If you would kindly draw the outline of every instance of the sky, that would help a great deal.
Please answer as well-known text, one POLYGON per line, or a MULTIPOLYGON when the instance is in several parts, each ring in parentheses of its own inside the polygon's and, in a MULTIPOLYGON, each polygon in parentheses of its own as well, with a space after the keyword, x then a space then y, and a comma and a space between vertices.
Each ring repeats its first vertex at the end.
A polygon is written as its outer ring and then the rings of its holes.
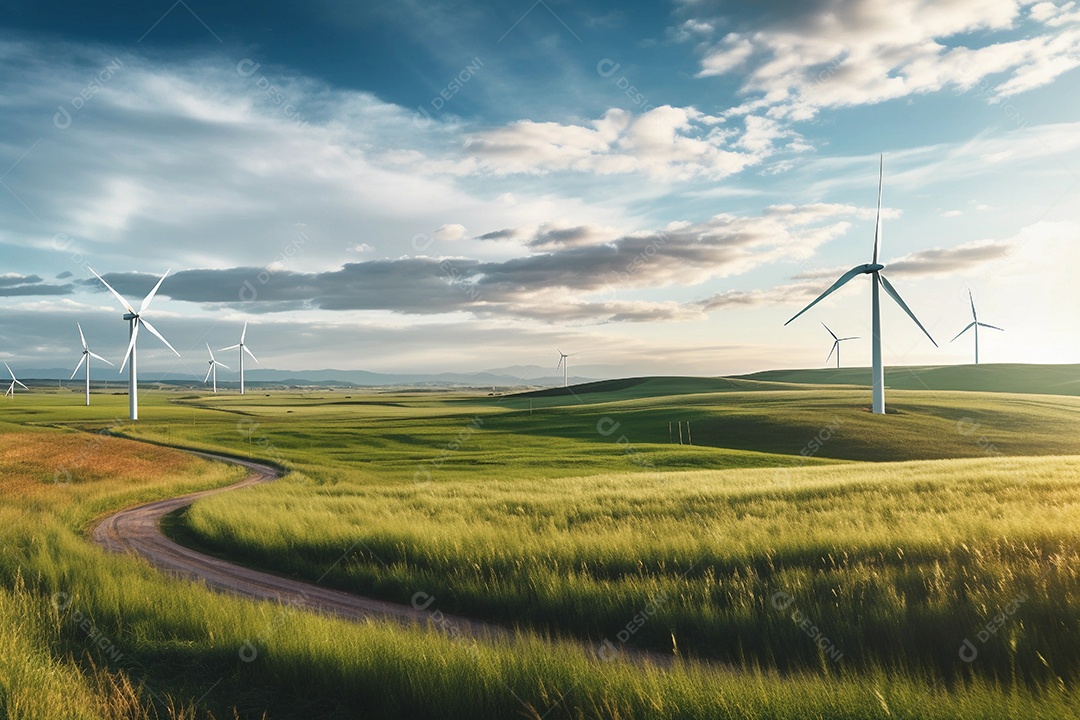
POLYGON ((824 365, 832 342, 822 323, 846 337, 844 364, 870 364, 870 282, 859 277, 785 328, 784 323, 849 268, 871 261, 880 157, 884 161, 882 271, 941 346, 937 349, 891 301, 882 309, 885 365, 971 363, 971 336, 949 342, 971 319, 970 290, 982 321, 1005 328, 980 334, 982 362, 1080 363, 1080 283, 1080 4, 1016 0, 817 0, 747 3, 695 0, 643 3, 543 0, 352 3, 339 1, 220 3, 192 0, 98 4, 37 0, 3 4, 0 35, 0 358, 17 367, 76 366, 81 322, 92 350, 119 363, 128 340, 120 306, 90 271, 94 268, 135 306, 170 269, 145 317, 181 352, 179 360, 149 334, 139 339, 142 378, 165 372, 205 373, 206 348, 233 345, 248 321, 248 343, 264 367, 294 370, 332 368, 393 372, 464 372, 527 365, 555 368, 560 348, 596 374, 723 374, 824 365))

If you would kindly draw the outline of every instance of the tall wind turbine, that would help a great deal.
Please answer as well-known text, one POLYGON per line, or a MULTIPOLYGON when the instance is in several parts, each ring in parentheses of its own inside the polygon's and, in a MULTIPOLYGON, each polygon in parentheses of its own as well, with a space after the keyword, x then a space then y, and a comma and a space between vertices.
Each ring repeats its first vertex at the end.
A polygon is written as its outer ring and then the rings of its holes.
POLYGON ((77 323, 83 350, 81 358, 70 379, 73 379, 85 362, 85 405, 90 406, 90 357, 94 358, 113 366, 111 362, 89 350, 84 334, 81 328, 81 324, 77 323))
POLYGON ((11 378, 11 383, 4 396, 9 396, 14 400, 14 391, 16 384, 28 390, 27 386, 17 379, 10 367, 5 361, 4 364, 11 378))
POLYGON ((975 348, 975 364, 979 364, 979 327, 983 327, 1003 331, 1004 329, 978 321, 977 315, 971 292, 969 289, 969 299, 971 306, 973 321, 968 325, 949 342, 953 342, 970 329, 974 328, 975 348))
POLYGON ((209 345, 207 343, 207 348, 209 355, 209 366, 207 374, 204 380, 204 385, 209 380, 212 374, 213 380, 213 392, 217 394, 216 375, 216 368, 219 366, 229 369, 226 365, 216 360, 209 345))
POLYGON ((568 387, 567 368, 567 358, 571 357, 580 353, 567 354, 563 352, 559 349, 560 359, 556 369, 556 374, 561 369, 563 372, 563 387, 568 387))
POLYGON ((247 353, 254 361, 259 362, 247 347, 245 343, 247 322, 245 322, 242 332, 240 341, 237 345, 230 346, 221 350, 222 352, 238 348, 239 352, 240 394, 245 394, 244 367, 244 354, 247 353))
POLYGON ((150 292, 142 301, 139 311, 135 311, 133 307, 93 269, 89 268, 91 272, 98 278, 120 303, 127 312, 123 317, 129 324, 130 341, 120 369, 121 374, 130 360, 129 375, 129 394, 130 420, 138 420, 137 350, 137 340, 139 329, 142 325, 160 340, 179 357, 179 353, 168 342, 146 319, 141 316, 149 307, 153 299, 165 278, 172 270, 167 270, 150 292))
POLYGON ((908 315, 933 343, 937 347, 936 343, 892 285, 880 272, 886 267, 879 262, 880 247, 883 239, 881 209, 882 205, 883 155, 879 162, 879 181, 875 235, 872 262, 854 267, 843 275, 830 287, 802 310, 786 322, 785 327, 823 299, 858 275, 867 274, 872 277, 872 411, 876 414, 885 414, 884 392, 884 378, 881 345, 880 292, 882 288, 908 315))
POLYGON ((836 366, 838 370, 840 367, 840 344, 844 341, 860 339, 856 336, 840 338, 822 322, 823 326, 835 340, 826 361, 827 365, 834 352, 835 352, 837 360, 836 361, 836 366))

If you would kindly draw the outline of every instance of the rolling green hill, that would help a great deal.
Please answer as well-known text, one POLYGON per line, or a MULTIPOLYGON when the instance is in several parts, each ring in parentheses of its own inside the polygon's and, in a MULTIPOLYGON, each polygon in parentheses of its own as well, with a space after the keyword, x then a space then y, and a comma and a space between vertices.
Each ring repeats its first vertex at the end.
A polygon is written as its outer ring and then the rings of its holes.
MULTIPOLYGON (((885 386, 896 389, 929 390, 944 390, 1069 395, 1080 395, 1080 364, 1041 365, 1023 364, 982 364, 976 365, 919 366, 885 368, 885 386)), ((855 368, 764 371, 725 379, 785 383, 869 386, 871 380, 869 367, 855 368)))

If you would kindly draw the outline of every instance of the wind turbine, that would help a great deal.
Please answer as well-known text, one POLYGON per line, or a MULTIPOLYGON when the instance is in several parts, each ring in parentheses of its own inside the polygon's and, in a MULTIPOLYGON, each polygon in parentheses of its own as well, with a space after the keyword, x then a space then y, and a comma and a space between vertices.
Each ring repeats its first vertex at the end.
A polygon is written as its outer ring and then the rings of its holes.
POLYGON ((973 317, 973 321, 968 325, 949 342, 953 342, 970 329, 974 328, 975 348, 975 364, 979 364, 979 327, 983 327, 1003 331, 1004 329, 978 321, 975 307, 970 289, 969 290, 969 299, 973 317))
POLYGON ((871 276, 872 287, 872 411, 876 414, 885 414, 884 392, 884 377, 881 346, 880 293, 882 288, 908 315, 933 343, 937 347, 936 343, 892 285, 880 272, 886 267, 879 262, 880 247, 883 239, 881 209, 882 203, 883 155, 879 161, 879 181, 875 235, 872 262, 854 267, 843 275, 831 286, 802 310, 786 322, 785 327, 823 299, 858 275, 867 274, 871 276))
POLYGON ((216 368, 219 366, 229 369, 228 367, 214 358, 213 353, 209 345, 207 343, 207 348, 209 355, 209 366, 207 374, 204 380, 204 385, 211 376, 213 376, 213 391, 216 395, 217 390, 216 381, 216 368))
POLYGON ((8 389, 5 394, 5 396, 10 396, 14 401, 14 390, 16 384, 28 390, 28 387, 16 378, 13 372, 8 364, 5 361, 4 364, 10 376, 12 381, 8 389))
POLYGON ((567 358, 571 357, 579 353, 568 354, 564 353, 559 349, 560 359, 556 369, 556 374, 561 368, 563 372, 563 387, 568 387, 567 372, 567 358))
POLYGON ((826 361, 827 365, 834 352, 835 352, 837 359, 837 369, 840 369, 840 342, 851 340, 860 339, 856 336, 840 338, 822 322, 823 326, 835 340, 826 361))
POLYGON ((81 358, 70 379, 73 379, 85 362, 85 402, 88 407, 90 404, 90 358, 92 357, 113 366, 111 362, 89 350, 85 337, 81 328, 81 324, 77 323, 83 350, 81 358))
POLYGON ((122 317, 129 322, 130 341, 120 369, 121 374, 130 360, 129 375, 129 392, 130 420, 138 420, 137 350, 137 340, 139 329, 143 325, 179 357, 179 353, 168 342, 141 314, 147 310, 166 276, 172 271, 167 270, 150 292, 143 300, 138 312, 113 288, 93 269, 89 268, 91 272, 98 278, 128 312, 122 317))
POLYGON ((246 331, 248 322, 245 322, 242 332, 240 341, 238 344, 222 349, 223 352, 234 349, 239 349, 239 363, 240 385, 240 394, 245 394, 244 373, 244 353, 246 352, 253 360, 258 361, 245 344, 246 331))

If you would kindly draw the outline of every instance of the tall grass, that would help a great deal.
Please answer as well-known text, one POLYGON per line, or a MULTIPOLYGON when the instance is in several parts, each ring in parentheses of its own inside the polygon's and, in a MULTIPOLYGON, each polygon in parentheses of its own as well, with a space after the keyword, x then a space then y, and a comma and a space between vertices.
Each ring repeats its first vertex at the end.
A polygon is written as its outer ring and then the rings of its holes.
MULTIPOLYGON (((324 717, 419 718, 925 718, 1080 718, 1066 642, 1076 639, 1074 561, 1061 541, 1068 538, 1076 466, 1067 458, 1011 469, 1028 473, 1030 488, 1009 483, 1002 461, 985 465, 1002 471, 980 485, 975 464, 952 495, 953 465, 886 466, 880 479, 808 473, 810 463, 776 471, 783 457, 708 448, 662 448, 672 464, 637 465, 613 437, 596 434, 596 419, 553 409, 548 436, 505 411, 444 464, 427 487, 412 486, 413 469, 446 447, 475 410, 429 398, 392 407, 303 407, 301 398, 206 399, 226 409, 165 407, 160 396, 148 393, 142 425, 117 427, 148 438, 283 458, 301 471, 275 488, 220 497, 278 514, 280 502, 316 531, 291 549, 321 563, 334 535, 339 556, 359 538, 390 557, 402 576, 371 575, 390 594, 420 576, 434 612, 452 610, 471 592, 468 582, 491 583, 495 575, 471 570, 472 561, 503 573, 505 592, 518 592, 514 563, 536 562, 533 605, 555 607, 563 595, 587 618, 593 602, 623 602, 621 623, 596 630, 613 643, 602 651, 532 633, 488 643, 465 641, 429 628, 343 622, 283 607, 222 596, 89 546, 82 534, 92 518, 121 505, 232 481, 238 472, 163 449, 92 435, 0 427, 0 648, 0 691, 5 715, 19 717, 324 717), (879 639, 836 634, 828 622, 856 633, 849 609, 867 607, 886 620, 899 612, 884 589, 901 588, 907 606, 915 607, 921 579, 928 613, 950 598, 975 593, 976 621, 993 616, 993 600, 1014 587, 1063 591, 1056 604, 1034 593, 989 641, 974 662, 945 673, 901 646, 896 660, 881 657, 879 639), (765 637, 728 664, 699 665, 690 656, 711 654, 680 623, 700 622, 703 607, 713 607, 720 628, 759 617, 765 637), (829 660, 791 617, 795 610, 812 617, 816 598, 835 590, 850 603, 813 622, 844 642, 842 661, 829 660), (648 607, 656 608, 626 643, 681 653, 668 669, 623 659, 618 631, 648 607), (996 642, 1005 632, 1018 669, 1037 645, 1044 673, 999 672, 996 642), (783 610, 743 611, 738 602, 766 602, 781 576, 794 602, 783 610), (55 482, 56 463, 86 456, 90 442, 95 459, 68 483, 55 482), (659 467, 765 466, 743 472, 659 474, 659 467), (850 501, 861 512, 881 506, 875 524, 859 523, 835 508, 850 501), (939 509, 948 533, 920 520, 923 495, 939 509), (955 592, 937 579, 931 560, 951 554, 941 572, 959 577, 955 592), (967 496, 1001 504, 964 524, 979 504, 967 496), (906 567, 891 546, 905 532, 904 558, 923 558, 906 567), (847 559, 827 549, 834 540, 852 546, 847 559), (256 431, 238 433, 238 418, 260 423, 256 431), (1051 622, 1058 637, 1029 634, 1051 622), (586 482, 571 475, 617 473, 586 482), (709 553, 696 565, 682 551, 709 553), (708 590, 709 606, 689 589, 708 590), (760 648, 781 646, 782 654, 772 657, 760 648), (335 523, 359 521, 338 534, 335 523), (806 512, 785 525, 784 513, 806 512), (873 651, 860 659, 861 642, 873 651)), ((24 419, 51 423, 73 415, 49 398, 15 409, 24 419)), ((774 449, 798 454, 807 428, 832 414, 806 416, 774 449)), ((121 398, 102 397, 102 405, 87 409, 85 424, 100 427, 121 410, 121 398)), ((526 625, 579 634, 570 615, 524 617, 526 625)), ((364 552, 344 559, 350 571, 377 565, 364 552)), ((1063 442, 1045 431, 1039 448, 1063 442)), ((242 537, 245 552, 260 545, 242 537)))
POLYGON ((835 665, 864 670, 879 667, 926 671, 952 679, 974 675, 1035 684, 1075 680, 1080 667, 1080 547, 1075 529, 1080 522, 1080 458, 916 462, 890 465, 805 468, 794 474, 750 470, 517 481, 449 482, 414 485, 313 484, 286 480, 239 495, 202 500, 181 518, 182 531, 233 558, 408 603, 417 591, 438 598, 441 608, 556 633, 569 633, 599 641, 616 638, 647 607, 649 621, 632 633, 634 645, 670 652, 673 643, 686 654, 788 670, 822 667, 822 649, 792 617, 809 619, 841 657, 835 665), (965 639, 978 643, 979 661, 968 664, 957 659, 965 639), (1017 606, 983 642, 977 636, 999 612, 1017 606))

